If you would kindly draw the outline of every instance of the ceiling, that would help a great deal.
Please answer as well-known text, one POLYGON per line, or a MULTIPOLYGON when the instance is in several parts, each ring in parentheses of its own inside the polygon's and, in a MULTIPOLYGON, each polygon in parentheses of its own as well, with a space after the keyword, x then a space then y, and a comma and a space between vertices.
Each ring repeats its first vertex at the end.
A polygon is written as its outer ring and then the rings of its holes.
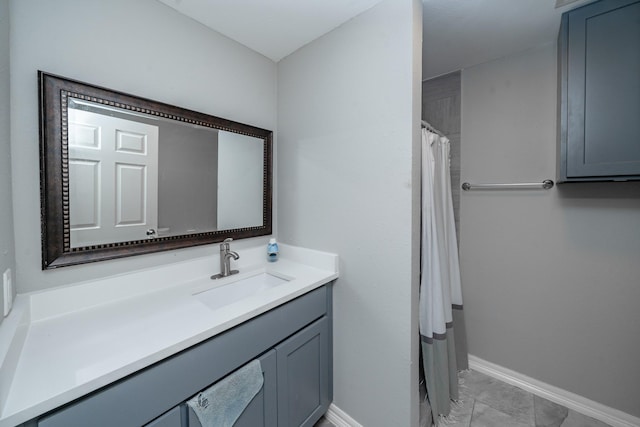
POLYGON ((163 3, 238 42, 260 53, 276 62, 303 46, 334 29, 350 19, 369 9, 382 0, 158 0, 163 3))
MULTIPOLYGON (((556 9, 556 0, 423 0, 423 77, 429 78, 484 62, 554 41, 557 36, 561 12, 594 0, 558 0, 559 4, 572 3, 556 9)), ((262 54, 276 62, 303 46, 374 6, 382 0, 158 0, 163 3, 240 43, 262 54)))
POLYGON ((556 9, 556 0, 423 0, 423 78, 429 78, 498 58, 534 47, 553 42, 557 39, 561 14, 566 11, 594 0, 578 0, 556 9))

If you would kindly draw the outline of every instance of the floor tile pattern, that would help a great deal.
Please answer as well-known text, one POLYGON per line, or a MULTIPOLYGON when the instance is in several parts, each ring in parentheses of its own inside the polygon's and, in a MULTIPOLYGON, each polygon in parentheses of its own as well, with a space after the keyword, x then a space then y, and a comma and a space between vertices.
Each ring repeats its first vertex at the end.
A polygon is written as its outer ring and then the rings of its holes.
MULTIPOLYGON (((547 400, 478 372, 470 370, 460 374, 460 384, 461 402, 456 404, 450 419, 439 425, 443 427, 612 427, 604 423, 547 400)), ((336 427, 323 417, 313 427, 336 427)))
POLYGON ((323 417, 313 426, 316 427, 336 427, 332 423, 328 421, 323 417))
POLYGON ((447 427, 611 427, 606 424, 520 389, 475 371, 467 371, 460 374, 460 389, 462 402, 452 411, 452 415, 448 421, 440 424, 447 427))

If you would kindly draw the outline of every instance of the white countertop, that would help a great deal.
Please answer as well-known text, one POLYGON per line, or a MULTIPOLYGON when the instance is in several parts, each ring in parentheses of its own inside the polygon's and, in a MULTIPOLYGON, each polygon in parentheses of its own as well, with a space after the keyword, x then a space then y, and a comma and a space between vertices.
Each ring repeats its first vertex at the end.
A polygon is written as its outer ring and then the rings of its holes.
POLYGON ((232 267, 240 270, 240 274, 214 281, 209 278, 215 271, 218 260, 213 257, 201 258, 35 293, 18 295, 13 310, 0 326, 0 427, 11 427, 26 421, 150 365, 308 292, 338 277, 338 260, 336 255, 280 244, 280 259, 274 263, 267 263, 263 246, 239 251, 241 257, 232 267), (205 289, 222 286, 263 272, 269 273, 291 280, 276 287, 259 292, 223 307, 213 310, 193 295, 205 289))

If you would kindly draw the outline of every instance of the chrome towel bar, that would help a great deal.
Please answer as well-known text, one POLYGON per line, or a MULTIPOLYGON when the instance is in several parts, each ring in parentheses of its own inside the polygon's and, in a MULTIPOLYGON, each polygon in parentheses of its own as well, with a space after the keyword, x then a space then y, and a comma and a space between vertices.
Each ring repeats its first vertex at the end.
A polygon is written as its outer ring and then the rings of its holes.
POLYGON ((473 184, 466 182, 462 183, 462 189, 466 191, 477 189, 483 190, 496 189, 550 189, 554 186, 554 182, 548 179, 538 183, 495 183, 473 184))

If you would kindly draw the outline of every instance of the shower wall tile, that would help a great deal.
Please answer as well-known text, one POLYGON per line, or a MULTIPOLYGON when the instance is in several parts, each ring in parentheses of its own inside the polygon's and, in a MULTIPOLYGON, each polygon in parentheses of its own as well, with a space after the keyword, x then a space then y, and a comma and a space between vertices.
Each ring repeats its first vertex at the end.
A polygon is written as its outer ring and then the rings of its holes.
POLYGON ((460 113, 461 109, 461 73, 458 71, 446 75, 424 81, 423 86, 422 100, 423 104, 423 118, 441 131, 446 134, 459 134, 461 127, 460 113))
POLYGON ((422 118, 444 134, 450 141, 450 161, 452 194, 454 214, 458 239, 460 234, 459 221, 460 191, 461 139, 461 75, 458 71, 439 77, 424 81, 422 85, 422 118))
POLYGON ((460 133, 451 133, 449 134, 445 134, 450 141, 450 146, 451 144, 450 150, 451 150, 450 154, 452 159, 451 166, 452 169, 460 169, 460 162, 454 162, 453 159, 460 159, 461 152, 460 139, 460 133))
POLYGON ((440 95, 445 97, 434 99, 425 104, 430 123, 443 133, 448 134, 455 134, 460 133, 458 116, 460 116, 459 109, 460 105, 459 98, 454 95, 452 97, 450 93, 446 93, 442 94, 436 94, 436 96, 440 95))

